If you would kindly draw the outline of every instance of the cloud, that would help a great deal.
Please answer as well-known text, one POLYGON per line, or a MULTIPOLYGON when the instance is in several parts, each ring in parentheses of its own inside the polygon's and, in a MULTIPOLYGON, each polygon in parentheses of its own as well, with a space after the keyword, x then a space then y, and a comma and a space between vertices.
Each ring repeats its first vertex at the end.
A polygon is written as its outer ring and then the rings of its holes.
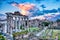
POLYGON ((55 18, 55 20, 57 16, 58 18, 58 14, 60 17, 60 13, 50 13, 52 14, 48 13, 50 14, 39 15, 41 16, 32 17, 29 19, 38 19, 42 20, 47 19, 47 20, 55 18))
POLYGON ((37 8, 36 6, 32 9, 28 11, 32 13, 32 16, 36 16, 43 15, 40 11, 39 8, 37 8))
POLYGON ((25 3, 21 3, 21 4, 15 2, 11 2, 11 5, 14 6, 15 6, 21 10, 21 14, 24 15, 28 15, 32 14, 28 11, 31 9, 34 9, 32 8, 36 5, 32 3, 27 3, 29 2, 25 3))
MULTIPOLYGON (((19 3, 12 1, 14 2, 10 2, 11 5, 15 7, 15 6, 20 9, 21 14, 31 16, 35 17, 33 16, 45 15, 45 16, 49 17, 53 17, 53 15, 47 13, 55 13, 59 12, 55 9, 49 10, 40 11, 39 9, 40 8, 35 5, 37 4, 27 2, 25 3, 19 3), (46 15, 45 14, 46 12, 46 15)), ((44 9, 46 7, 44 5, 40 5, 43 6, 44 9)), ((58 10, 60 10, 59 7, 58 10)))
POLYGON ((27 4, 23 3, 25 4, 19 4, 18 7, 20 9, 23 15, 29 15, 30 12, 29 11, 31 8, 32 10, 35 5, 31 3, 25 3, 27 4), (23 10, 25 13, 22 12, 23 10))
POLYGON ((26 10, 27 11, 33 8, 35 5, 31 3, 27 3, 25 4, 24 2, 23 4, 19 4, 18 7, 19 8, 23 10, 26 10))
POLYGON ((60 12, 60 8, 58 8, 59 13, 60 12))
POLYGON ((1 20, 6 19, 6 15, 5 14, 1 14, 0 12, 0 18, 1 20))
POLYGON ((47 13, 55 13, 59 12, 55 9, 51 9, 53 10, 45 10, 42 12, 47 13))
POLYGON ((46 14, 43 16, 50 18, 54 17, 53 16, 52 14, 46 14))
POLYGON ((5 14, 1 14, 0 12, 0 16, 5 16, 5 14))
POLYGON ((18 6, 16 5, 20 4, 14 1, 10 2, 6 2, 9 4, 13 6, 18 6))
POLYGON ((42 4, 41 6, 42 8, 46 8, 45 5, 42 4))
POLYGON ((51 17, 52 15, 50 14, 54 13, 54 14, 58 12, 56 9, 48 10, 40 11, 39 8, 34 8, 34 10, 31 10, 34 17, 35 16, 43 15, 47 16, 51 17), (36 11, 36 9, 37 9, 37 10, 36 11), (45 14, 46 14, 47 15, 45 15, 45 14))
POLYGON ((44 20, 46 18, 42 15, 40 16, 32 17, 30 18, 31 20, 36 19, 44 20))
POLYGON ((51 13, 43 15, 46 17, 51 17, 49 18, 55 17, 59 15, 60 15, 59 13, 51 13))

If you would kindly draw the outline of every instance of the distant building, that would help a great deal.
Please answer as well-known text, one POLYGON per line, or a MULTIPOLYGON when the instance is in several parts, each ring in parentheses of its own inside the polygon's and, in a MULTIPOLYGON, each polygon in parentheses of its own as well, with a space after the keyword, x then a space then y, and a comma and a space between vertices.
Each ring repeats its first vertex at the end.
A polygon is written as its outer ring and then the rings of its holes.
POLYGON ((55 22, 51 25, 54 27, 57 27, 58 26, 57 22, 55 22))
POLYGON ((28 21, 29 23, 29 27, 37 27, 43 29, 41 28, 45 28, 42 26, 45 26, 41 23, 44 22, 51 22, 47 20, 46 20, 34 19, 28 21))
POLYGON ((37 19, 32 19, 34 20, 29 20, 29 26, 32 27, 37 27, 41 26, 41 20, 37 19))
POLYGON ((60 22, 57 22, 57 24, 60 28, 60 22))

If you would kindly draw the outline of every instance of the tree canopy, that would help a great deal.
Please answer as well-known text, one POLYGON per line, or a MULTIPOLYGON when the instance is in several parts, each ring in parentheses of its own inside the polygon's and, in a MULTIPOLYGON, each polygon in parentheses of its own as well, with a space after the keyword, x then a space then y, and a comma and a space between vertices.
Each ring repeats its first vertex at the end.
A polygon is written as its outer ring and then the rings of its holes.
POLYGON ((47 26, 51 23, 49 22, 42 22, 42 24, 45 26, 47 26))
POLYGON ((56 22, 60 22, 60 19, 57 19, 56 22))

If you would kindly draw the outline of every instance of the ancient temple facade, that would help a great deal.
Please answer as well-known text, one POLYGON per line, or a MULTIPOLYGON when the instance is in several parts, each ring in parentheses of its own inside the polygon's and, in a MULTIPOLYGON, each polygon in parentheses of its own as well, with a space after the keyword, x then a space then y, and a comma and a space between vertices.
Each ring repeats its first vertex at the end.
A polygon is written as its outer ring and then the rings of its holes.
POLYGON ((7 33, 10 33, 11 34, 15 32, 20 32, 21 30, 21 25, 24 29, 28 28, 28 16, 23 15, 19 12, 17 11, 13 13, 6 13, 7 17, 7 33))

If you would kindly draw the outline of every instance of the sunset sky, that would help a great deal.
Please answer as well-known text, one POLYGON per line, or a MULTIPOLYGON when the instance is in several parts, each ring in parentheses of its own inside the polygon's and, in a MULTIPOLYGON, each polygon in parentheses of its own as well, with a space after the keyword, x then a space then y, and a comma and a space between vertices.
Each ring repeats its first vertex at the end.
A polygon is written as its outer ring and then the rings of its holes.
MULTIPOLYGON (((59 4, 60 4, 60 0, 0 0, 0 14, 5 14, 6 12, 15 12, 15 11, 18 11, 21 12, 21 14, 23 14, 23 15, 28 15, 29 17, 39 17, 39 18, 43 18, 44 19, 44 18, 50 19, 51 20, 50 18, 52 18, 52 21, 53 19, 57 19, 60 18, 60 14, 59 15, 58 8, 60 8, 60 5, 59 4), (42 8, 42 4, 44 8, 42 8), (45 12, 43 13, 43 11, 45 12), (45 11, 44 10, 45 10, 45 11), (48 10, 48 11, 47 10, 48 10), (48 18, 47 17, 48 17, 48 18)), ((0 18, 1 18, 1 15, 0 18)))

